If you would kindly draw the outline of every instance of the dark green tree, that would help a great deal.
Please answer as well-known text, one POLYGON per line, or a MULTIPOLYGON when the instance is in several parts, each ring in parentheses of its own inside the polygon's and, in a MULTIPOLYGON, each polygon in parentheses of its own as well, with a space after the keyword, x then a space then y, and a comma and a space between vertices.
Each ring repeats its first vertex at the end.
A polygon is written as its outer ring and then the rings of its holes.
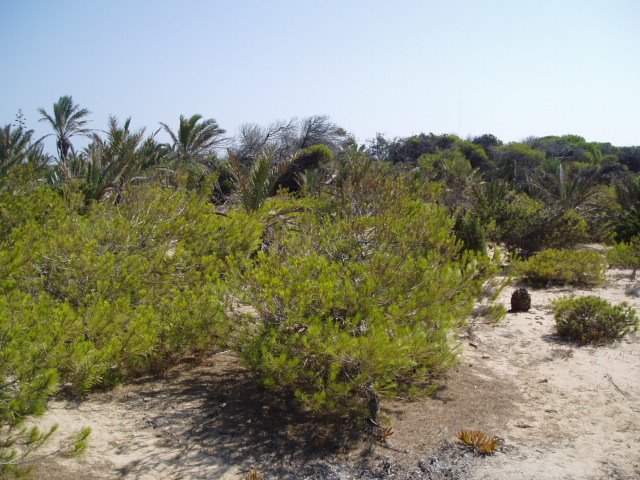
POLYGON ((495 149, 494 157, 499 178, 510 181, 519 191, 530 192, 534 176, 540 169, 544 163, 546 154, 526 144, 520 143, 512 143, 495 149))

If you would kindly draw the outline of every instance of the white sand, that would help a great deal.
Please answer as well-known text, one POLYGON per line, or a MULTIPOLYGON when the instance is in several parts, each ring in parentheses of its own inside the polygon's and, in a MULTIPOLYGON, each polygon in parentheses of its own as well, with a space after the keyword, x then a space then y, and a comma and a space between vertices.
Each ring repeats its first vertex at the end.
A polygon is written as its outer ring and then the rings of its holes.
MULTIPOLYGON (((532 308, 528 313, 508 314, 506 321, 493 328, 483 327, 476 332, 478 349, 469 349, 468 356, 484 363, 486 368, 511 380, 526 401, 520 406, 520 416, 497 429, 505 439, 507 447, 504 452, 486 459, 475 472, 475 479, 515 479, 640 479, 640 337, 634 334, 611 346, 581 347, 559 341, 553 337, 555 324, 549 309, 549 302, 564 295, 596 295, 615 303, 625 301, 640 311, 640 298, 625 295, 625 289, 630 284, 629 271, 609 271, 610 284, 605 288, 590 290, 555 288, 544 290, 531 290, 532 308)), ((512 288, 507 288, 500 298, 508 306, 512 288)))

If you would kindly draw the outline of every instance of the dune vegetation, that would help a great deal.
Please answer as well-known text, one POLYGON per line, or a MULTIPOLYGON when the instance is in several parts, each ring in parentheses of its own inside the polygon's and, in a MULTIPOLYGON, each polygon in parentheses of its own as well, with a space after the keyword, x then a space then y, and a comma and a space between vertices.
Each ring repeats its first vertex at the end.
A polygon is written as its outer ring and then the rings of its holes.
MULTIPOLYGON (((612 244, 609 263, 637 268, 640 255, 640 148, 590 142, 576 135, 542 137, 506 144, 489 134, 473 138, 428 134, 389 139, 379 135, 363 146, 326 116, 275 122, 266 126, 246 124, 232 138, 212 119, 182 115, 176 125, 161 123, 168 142, 112 117, 105 132, 89 129, 89 112, 65 96, 39 115, 50 126, 57 151, 49 153, 20 117, 0 130, 0 474, 20 473, 33 450, 51 434, 27 427, 25 420, 46 410, 47 399, 60 392, 73 396, 110 387, 149 372, 160 372, 187 356, 228 349, 237 353, 265 387, 282 390, 312 412, 379 421, 379 402, 387 398, 427 395, 457 359, 456 333, 470 315, 475 302, 488 294, 486 285, 504 270, 503 259, 513 254, 517 271, 535 285, 558 282, 597 285, 603 281, 607 258, 598 252, 567 253, 582 243, 612 244)), ((87 430, 78 437, 76 447, 86 438, 87 430)))

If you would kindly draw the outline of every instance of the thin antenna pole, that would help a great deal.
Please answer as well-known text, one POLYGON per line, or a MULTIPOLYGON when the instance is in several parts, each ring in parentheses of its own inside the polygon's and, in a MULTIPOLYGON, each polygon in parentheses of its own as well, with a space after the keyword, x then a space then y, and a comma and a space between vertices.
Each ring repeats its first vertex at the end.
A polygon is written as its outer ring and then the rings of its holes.
POLYGON ((461 97, 459 93, 458 98, 458 127, 457 131, 459 136, 463 135, 462 134, 461 131, 461 97))

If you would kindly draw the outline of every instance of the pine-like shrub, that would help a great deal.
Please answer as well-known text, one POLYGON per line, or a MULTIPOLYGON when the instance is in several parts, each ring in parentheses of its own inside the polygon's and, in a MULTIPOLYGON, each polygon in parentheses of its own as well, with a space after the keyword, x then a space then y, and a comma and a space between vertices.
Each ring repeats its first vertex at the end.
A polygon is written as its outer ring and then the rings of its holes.
POLYGON ((487 247, 485 230, 481 224, 478 216, 472 210, 458 214, 454 228, 456 234, 459 239, 462 240, 465 249, 481 252, 485 252, 487 247))
POLYGON ((607 251, 607 260, 611 266, 623 268, 629 268, 636 269, 640 268, 640 235, 627 243, 623 242, 617 244, 607 251))
POLYGON ((223 342, 229 329, 225 300, 228 296, 224 278, 230 267, 254 254, 262 243, 263 227, 258 220, 240 211, 220 216, 201 194, 146 185, 130 188, 124 192, 118 204, 94 203, 88 206, 69 192, 62 196, 21 169, 10 172, 0 190, 0 412, 0 476, 21 471, 26 456, 48 438, 50 433, 23 427, 26 417, 43 413, 48 397, 57 391, 60 384, 72 391, 83 392, 97 386, 108 386, 132 376, 161 367, 180 354, 197 352, 223 342))
MULTIPOLYGON (((455 362, 454 331, 471 311, 474 299, 490 272, 485 258, 463 252, 452 231, 454 221, 443 208, 408 198, 388 199, 375 213, 358 216, 351 213, 368 210, 351 208, 342 211, 342 215, 305 208, 297 208, 298 201, 289 201, 290 215, 273 231, 268 250, 260 252, 255 260, 237 273, 236 282, 242 293, 242 302, 253 307, 255 313, 236 313, 241 330, 235 341, 242 358, 259 373, 265 385, 291 389, 304 404, 318 411, 366 410, 372 399, 407 392, 429 389, 435 377, 455 362)), ((273 209, 273 203, 266 203, 267 210, 273 209)), ((377 412, 370 409, 369 414, 375 418, 377 412)), ((362 196, 358 196, 358 205, 362 207, 362 196)))
POLYGON ((535 287, 543 287, 550 284, 564 284, 591 287, 601 285, 605 279, 605 273, 607 265, 604 256, 594 250, 563 250, 549 249, 538 253, 525 261, 518 261, 514 263, 516 274, 520 276, 522 280, 535 287))
POLYGON ((57 391, 59 375, 49 354, 55 347, 56 340, 49 335, 47 324, 49 318, 63 319, 65 313, 53 305, 48 305, 53 309, 43 308, 32 304, 32 299, 29 295, 14 291, 7 295, 0 295, 0 478, 5 478, 8 474, 17 475, 23 471, 23 461, 29 454, 47 440, 56 428, 43 433, 37 429, 25 427, 24 422, 28 416, 42 414, 49 396, 57 391), (20 312, 17 316, 14 312, 20 312))
POLYGON ((553 306, 558 334, 562 337, 583 344, 600 344, 618 339, 630 332, 636 330, 640 321, 634 309, 624 302, 618 305, 613 305, 609 302, 597 296, 587 296, 576 298, 562 298, 554 302, 553 306))
MULTIPOLYGON (((59 200, 49 203, 49 216, 31 215, 30 208, 42 208, 29 199, 44 197, 39 188, 26 189, 3 200, 3 215, 16 219, 0 247, 0 295, 7 295, 15 290, 30 295, 33 305, 48 305, 51 311, 64 310, 64 316, 43 316, 44 323, 55 343, 47 350, 62 380, 77 391, 84 391, 98 385, 108 386, 128 377, 166 364, 167 359, 183 353, 203 350, 225 336, 227 325, 225 300, 226 288, 223 279, 229 264, 253 254, 260 246, 262 231, 260 222, 241 212, 218 216, 203 196, 179 190, 147 186, 127 189, 120 204, 92 204, 83 215, 69 209, 59 200), (23 209, 25 220, 14 214, 17 207, 23 209)), ((11 324, 16 325, 28 306, 9 310, 11 324)))
POLYGON ((587 240, 589 227, 585 219, 573 209, 563 209, 546 205, 541 201, 530 197, 524 193, 510 195, 503 203, 496 214, 496 222, 497 228, 495 233, 496 239, 505 243, 508 248, 518 250, 525 254, 529 254, 551 248, 569 248, 587 240))
MULTIPOLYGON (((36 178, 33 169, 27 165, 19 165, 10 170, 0 185, 0 478, 9 478, 25 475, 31 468, 31 455, 56 431, 56 425, 46 431, 26 424, 27 417, 43 414, 48 398, 58 390, 60 375, 58 368, 59 354, 66 338, 65 328, 74 314, 69 305, 52 300, 44 291, 41 295, 32 295, 23 283, 21 272, 32 267, 26 260, 30 249, 37 248, 41 236, 30 237, 34 232, 49 228, 63 220, 68 214, 68 201, 36 178), (23 242, 22 237, 29 237, 29 241, 23 242)), ((84 428, 70 443, 72 452, 79 452, 91 430, 84 428)))

